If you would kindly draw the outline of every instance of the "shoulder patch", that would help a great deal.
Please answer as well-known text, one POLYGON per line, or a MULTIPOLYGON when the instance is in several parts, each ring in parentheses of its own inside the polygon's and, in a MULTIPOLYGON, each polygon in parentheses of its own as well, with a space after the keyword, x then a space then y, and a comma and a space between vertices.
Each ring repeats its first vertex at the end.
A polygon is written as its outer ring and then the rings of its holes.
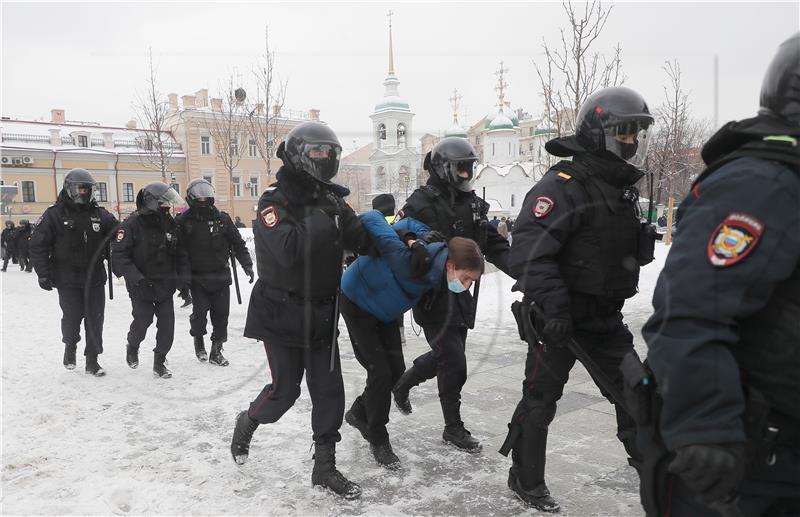
POLYGON ((276 210, 274 206, 268 206, 260 212, 262 222, 266 227, 271 228, 277 225, 279 221, 279 218, 276 210))
POLYGON ((125 229, 119 229, 116 234, 116 240, 117 242, 121 242, 124 239, 125 235, 125 229))
POLYGON ((569 180, 572 179, 572 176, 563 171, 557 173, 557 176, 565 180, 569 180))
POLYGON ((763 223, 754 217, 743 213, 731 213, 717 226, 708 243, 707 252, 709 260, 714 267, 724 267, 732 265, 744 259, 756 246, 765 228, 763 223))
POLYGON ((540 196, 536 198, 532 211, 533 215, 537 218, 541 218, 547 216, 552 210, 555 204, 555 202, 550 198, 546 196, 540 196))

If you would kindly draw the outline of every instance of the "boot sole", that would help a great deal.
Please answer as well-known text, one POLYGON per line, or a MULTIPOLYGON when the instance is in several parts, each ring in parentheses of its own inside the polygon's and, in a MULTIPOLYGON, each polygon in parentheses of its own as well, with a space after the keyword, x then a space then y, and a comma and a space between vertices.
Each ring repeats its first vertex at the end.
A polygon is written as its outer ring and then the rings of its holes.
POLYGON ((400 405, 397 400, 397 398, 393 391, 392 395, 392 399, 396 408, 398 409, 401 414, 405 415, 409 415, 413 412, 413 408, 407 410, 400 405))
POLYGON ((197 359, 201 362, 207 362, 208 360, 208 359, 207 355, 200 355, 196 354, 197 359))
POLYGON ((95 377, 104 377, 106 374, 105 370, 102 369, 96 372, 87 371, 85 372, 87 375, 91 375, 95 377))
POLYGON ((74 364, 67 364, 69 365, 64 365, 65 369, 70 371, 76 369, 76 365, 74 364))
POLYGON ((156 372, 153 372, 153 376, 156 378, 167 379, 172 378, 172 374, 170 373, 164 374, 162 375, 156 372))
POLYGON ((482 452, 482 445, 478 445, 477 447, 473 448, 465 448, 443 438, 442 441, 445 444, 460 451, 465 452, 472 454, 478 454, 482 452))
POLYGON ((208 363, 211 364, 222 367, 226 367, 229 366, 230 363, 226 361, 227 362, 222 363, 215 361, 209 360, 208 363))
POLYGON ((360 490, 356 493, 352 494, 340 494, 336 492, 332 489, 326 486, 322 485, 312 485, 316 488, 326 493, 335 497, 347 500, 355 500, 360 498, 362 494, 362 490, 358 489, 360 490))
POLYGON ((140 363, 127 363, 129 367, 129 368, 134 369, 138 368, 139 364, 140 363))
POLYGON ((510 475, 508 480, 507 485, 517 499, 521 501, 525 506, 544 512, 549 513, 560 513, 560 505, 557 504, 555 507, 551 506, 544 506, 539 504, 533 503, 527 500, 520 494, 516 491, 514 487, 514 483, 510 475))

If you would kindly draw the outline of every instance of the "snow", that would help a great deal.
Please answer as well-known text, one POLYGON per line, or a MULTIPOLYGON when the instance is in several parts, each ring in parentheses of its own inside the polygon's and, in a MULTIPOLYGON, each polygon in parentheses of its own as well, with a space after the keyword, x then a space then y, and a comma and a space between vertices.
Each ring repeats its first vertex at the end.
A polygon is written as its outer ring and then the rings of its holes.
MULTIPOLYGON (((262 346, 241 336, 251 287, 241 271, 243 305, 236 305, 234 292, 226 353, 232 365, 225 369, 196 361, 188 326, 189 309, 176 309, 176 339, 168 361, 175 377, 168 380, 153 379, 151 367, 155 328, 151 328, 141 350, 141 366, 131 371, 124 362, 125 335, 130 321, 130 303, 123 285, 115 282, 115 299, 107 302, 104 337, 105 354, 99 358, 108 375, 99 379, 84 374, 82 356, 74 372, 61 367, 60 312, 56 293, 39 290, 35 277, 12 266, 2 276, 2 513, 66 515, 286 514, 297 515, 515 515, 535 513, 523 507, 505 486, 510 460, 496 453, 505 437, 506 424, 518 400, 526 347, 518 337, 508 308, 515 297, 510 291, 512 281, 499 272, 487 274, 481 290, 479 323, 468 339, 469 378, 463 392, 462 414, 467 426, 484 444, 482 455, 468 455, 441 443, 442 417, 433 380, 412 391, 413 415, 403 416, 393 407, 388 431, 404 467, 396 474, 377 467, 359 433, 344 423, 337 454, 339 468, 365 490, 360 501, 345 502, 311 486, 310 400, 306 388, 293 408, 276 424, 260 426, 255 435, 248 464, 239 467, 230 458, 229 445, 235 417, 270 379, 262 346)), ((640 516, 635 473, 627 466, 622 448, 615 438, 613 411, 581 367, 576 365, 550 431, 547 479, 550 489, 563 505, 561 515, 640 516)), ((650 296, 667 249, 659 242, 656 262, 642 269, 641 293, 626 304, 625 314, 642 353, 640 329, 650 312, 650 296)), ((343 323, 340 345, 348 406, 363 388, 365 373, 356 361, 343 323)), ((407 316, 405 364, 429 348, 421 337, 416 337, 407 316)))

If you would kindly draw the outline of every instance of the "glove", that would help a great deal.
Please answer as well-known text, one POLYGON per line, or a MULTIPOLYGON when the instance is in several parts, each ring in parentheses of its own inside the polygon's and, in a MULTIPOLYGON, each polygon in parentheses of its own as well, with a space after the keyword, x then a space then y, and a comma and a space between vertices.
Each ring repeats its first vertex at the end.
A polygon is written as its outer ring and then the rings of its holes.
POLYGON ((249 282, 251 285, 254 281, 255 275, 252 266, 248 266, 243 268, 245 273, 249 278, 249 282))
POLYGON ((193 302, 191 295, 190 290, 188 286, 182 286, 179 290, 179 297, 184 300, 184 304, 180 307, 186 307, 192 304, 193 302))
POLYGON ((564 346, 565 342, 570 338, 572 330, 572 325, 570 320, 566 318, 550 318, 543 327, 542 332, 545 340, 545 344, 558 347, 564 346))
POLYGON ((137 290, 140 298, 147 300, 156 300, 156 294, 154 284, 150 281, 143 278, 136 285, 137 290))
POLYGON ((429 244, 437 242, 446 242, 447 238, 444 234, 440 232, 435 230, 431 230, 425 235, 419 239, 429 244))
POLYGON ((322 190, 317 205, 322 211, 332 218, 335 216, 340 214, 340 199, 333 193, 327 190, 322 190))
POLYGON ((43 289, 47 291, 51 291, 55 286, 53 282, 50 278, 46 277, 39 277, 38 280, 39 286, 43 289))
POLYGON ((431 263, 431 259, 424 245, 419 242, 415 242, 410 246, 411 254, 411 273, 413 278, 419 278, 425 275, 429 271, 431 263))
POLYGON ((669 471, 679 476, 699 497, 705 504, 726 499, 729 495, 743 480, 745 472, 745 447, 741 442, 732 444, 703 444, 687 445, 676 450, 676 457, 668 466, 669 471))

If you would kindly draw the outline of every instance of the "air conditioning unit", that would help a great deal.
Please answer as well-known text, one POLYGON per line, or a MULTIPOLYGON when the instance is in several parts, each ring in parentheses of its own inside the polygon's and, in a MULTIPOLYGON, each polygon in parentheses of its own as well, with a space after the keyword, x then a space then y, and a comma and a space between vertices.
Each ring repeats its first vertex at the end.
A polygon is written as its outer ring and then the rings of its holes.
POLYGON ((28 165, 30 165, 34 163, 33 157, 29 156, 23 156, 22 159, 22 163, 28 165))
POLYGON ((7 165, 11 164, 11 158, 7 156, 4 156, 0 157, 0 163, 3 165, 7 165))
POLYGON ((12 160, 12 164, 16 165, 20 165, 23 163, 21 157, 13 157, 12 160))

